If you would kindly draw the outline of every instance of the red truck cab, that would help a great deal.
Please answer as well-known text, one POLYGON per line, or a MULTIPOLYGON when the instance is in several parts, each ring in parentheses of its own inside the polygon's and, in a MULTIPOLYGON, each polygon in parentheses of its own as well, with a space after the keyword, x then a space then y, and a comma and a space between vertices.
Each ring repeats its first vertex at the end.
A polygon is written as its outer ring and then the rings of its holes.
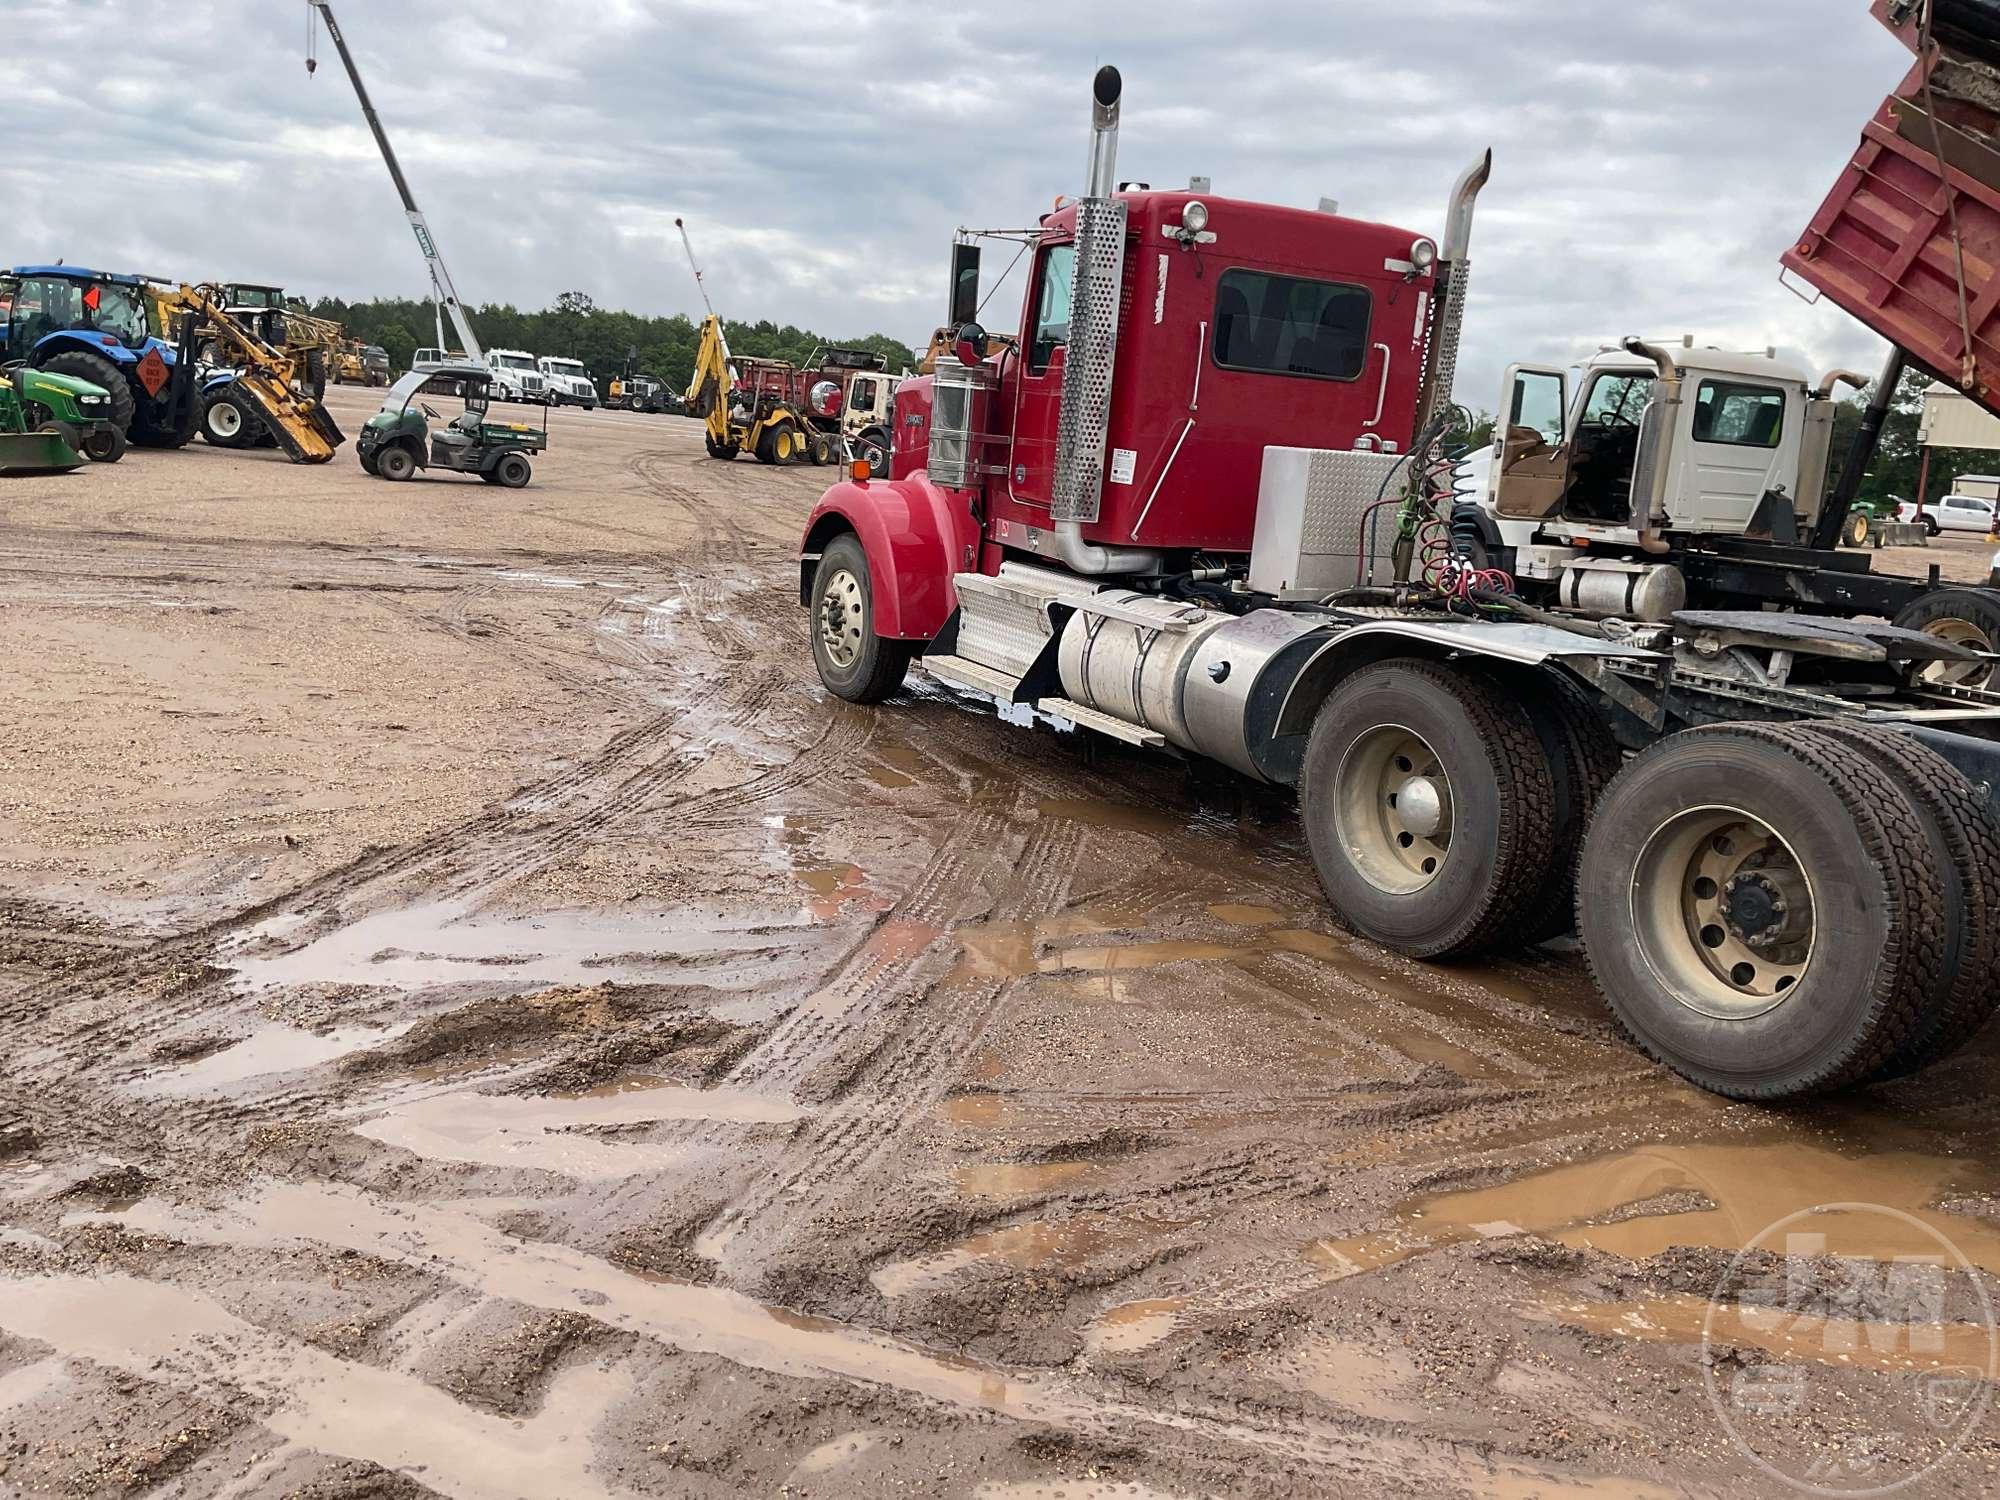
MULTIPOLYGON (((1329 448, 1408 447, 1418 405, 1435 278, 1436 245, 1423 234, 1326 212, 1144 188, 1118 192, 1126 213, 1125 248, 1099 514, 1081 530, 1088 544, 1154 551, 1182 566, 1197 555, 1243 555, 1250 550, 1264 449, 1275 440, 1329 448)), ((928 473, 935 377, 907 380, 898 393, 891 479, 838 483, 822 498, 807 527, 801 597, 818 557, 838 534, 854 531, 867 554, 876 635, 925 642, 942 630, 954 607, 953 573, 997 574, 1005 558, 1056 560, 1050 502, 1069 337, 1077 207, 1072 203, 1047 216, 1035 246, 1016 341, 986 359, 991 378, 974 486, 946 489, 928 473)))

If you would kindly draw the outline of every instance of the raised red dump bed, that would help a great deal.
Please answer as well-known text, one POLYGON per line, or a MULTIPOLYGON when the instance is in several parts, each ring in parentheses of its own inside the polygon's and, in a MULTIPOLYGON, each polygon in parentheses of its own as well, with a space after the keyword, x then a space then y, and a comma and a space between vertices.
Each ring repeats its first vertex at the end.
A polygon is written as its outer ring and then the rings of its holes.
POLYGON ((2000 0, 1935 0, 1933 35, 1922 34, 1923 0, 1874 0, 1873 13, 1918 55, 1917 65, 1864 129, 1861 145, 1804 234, 1782 258, 1784 265, 1852 315, 1907 351, 1912 359, 2000 414, 2000 0))

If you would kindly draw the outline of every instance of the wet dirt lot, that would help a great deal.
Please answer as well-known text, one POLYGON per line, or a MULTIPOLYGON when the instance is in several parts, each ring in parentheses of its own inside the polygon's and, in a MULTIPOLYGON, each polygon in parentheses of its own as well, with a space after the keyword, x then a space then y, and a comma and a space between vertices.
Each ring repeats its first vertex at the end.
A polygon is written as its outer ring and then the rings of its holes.
MULTIPOLYGON (((1776 1472, 1919 1478, 1908 1493, 1989 1493, 2000 1461, 1995 1426, 1912 1422, 1912 1381, 1987 1363, 1982 1303, 2000 1275, 1995 1038, 1921 1078, 1793 1112, 1732 1106, 1679 1086, 1617 1042, 1574 955, 1549 950, 1459 971, 1410 965, 1333 927, 1289 817, 1156 762, 1012 728, 923 680, 876 711, 829 701, 810 672, 792 546, 825 472, 709 462, 689 421, 562 412, 535 487, 511 493, 448 477, 407 485, 201 447, 56 479, 0 482, 0 635, 9 665, 0 749, 0 1491, 77 1496, 704 1496, 1709 1495, 1777 1492, 1776 1472), (1936 1346, 1884 1339, 1879 1305, 1835 1294, 1839 1261, 1813 1260, 1826 1317, 1758 1318, 1716 1287, 1767 1225, 1822 1202, 1865 1205, 1813 1220, 1832 1256, 1912 1256, 1935 1229, 1961 1252, 1936 1346), (1803 1393, 1746 1437, 1721 1419, 1711 1392, 1797 1368, 1803 1393)), ((1985 550, 1963 543, 1914 554, 1983 577, 1985 550)), ((373 403, 335 393, 350 432, 373 403)))

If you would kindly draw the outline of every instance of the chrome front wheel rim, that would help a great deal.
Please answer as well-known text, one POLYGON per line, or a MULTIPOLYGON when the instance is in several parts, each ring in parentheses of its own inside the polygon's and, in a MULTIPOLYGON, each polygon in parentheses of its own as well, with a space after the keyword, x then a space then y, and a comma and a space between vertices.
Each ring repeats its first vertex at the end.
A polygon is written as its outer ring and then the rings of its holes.
POLYGON ((865 598, 860 581, 850 569, 840 567, 831 574, 821 588, 818 612, 819 637, 822 650, 831 664, 843 670, 853 666, 861 654, 866 620, 865 598))

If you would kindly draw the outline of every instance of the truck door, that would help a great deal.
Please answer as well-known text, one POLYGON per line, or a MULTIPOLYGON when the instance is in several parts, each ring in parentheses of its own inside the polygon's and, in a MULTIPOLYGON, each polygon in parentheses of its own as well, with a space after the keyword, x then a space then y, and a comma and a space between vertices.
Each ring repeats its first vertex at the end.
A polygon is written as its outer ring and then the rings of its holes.
POLYGON ((1567 393, 1566 373, 1556 367, 1516 364, 1506 371, 1500 409, 1504 418, 1495 427, 1491 503, 1498 515, 1519 519, 1542 519, 1561 512, 1567 454, 1564 440, 1567 393))
POLYGON ((1051 502, 1057 421, 1067 344, 1075 252, 1073 242, 1046 246, 1037 258, 1033 298, 1024 335, 1015 394, 1013 429, 1008 461, 1010 494, 1019 503, 1046 509, 1051 502))
POLYGON ((1676 485, 1684 494, 1667 497, 1667 505, 1676 530, 1740 534, 1767 491, 1783 484, 1789 494, 1796 486, 1797 422, 1787 422, 1788 397, 1785 388, 1744 379, 1711 376, 1689 377, 1694 386, 1688 435, 1691 485, 1676 485), (1793 461, 1784 462, 1788 447, 1793 461))

